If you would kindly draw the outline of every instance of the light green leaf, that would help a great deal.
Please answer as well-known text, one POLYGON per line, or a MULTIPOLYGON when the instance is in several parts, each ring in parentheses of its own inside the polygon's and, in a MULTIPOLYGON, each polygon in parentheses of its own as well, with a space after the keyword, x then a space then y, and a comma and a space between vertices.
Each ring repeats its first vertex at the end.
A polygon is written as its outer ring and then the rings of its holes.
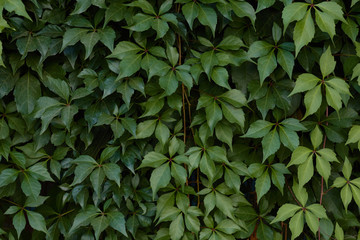
POLYGON ((139 46, 134 43, 127 41, 120 41, 116 46, 114 50, 108 57, 109 58, 115 58, 120 59, 120 60, 129 55, 137 55, 135 54, 142 50, 139 46))
POLYGON ((172 240, 178 240, 183 236, 184 232, 184 227, 185 229, 184 223, 183 216, 184 215, 180 214, 174 219, 176 220, 172 221, 169 227, 169 233, 171 237, 172 240))
POLYGON ((330 176, 331 172, 331 166, 329 162, 325 159, 320 156, 321 155, 316 155, 316 168, 318 172, 324 179, 326 184, 327 184, 329 176, 330 176))
POLYGON ((203 155, 200 161, 200 171, 202 172, 207 176, 210 181, 212 181, 215 175, 216 171, 215 163, 214 162, 208 155, 209 154, 203 154, 203 155))
POLYGON ((301 187, 309 181, 312 177, 314 173, 313 159, 313 155, 311 153, 307 159, 306 161, 301 164, 298 168, 298 172, 299 186, 301 187))
POLYGON ((297 211, 301 209, 301 207, 297 205, 286 203, 280 207, 278 211, 276 216, 271 223, 272 224, 277 222, 284 221, 289 218, 293 216, 297 211))
POLYGON ((325 206, 323 206, 319 204, 310 204, 312 205, 305 207, 308 209, 306 210, 310 210, 317 218, 327 218, 326 211, 324 207, 325 206))
POLYGON ((349 86, 346 82, 345 80, 336 77, 326 81, 325 80, 325 85, 329 85, 330 86, 338 92, 338 93, 347 95, 351 96, 351 94, 349 90, 349 86))
POLYGON ((315 8, 315 16, 316 22, 321 31, 328 33, 331 39, 333 40, 333 38, 336 32, 335 31, 335 26, 334 19, 329 15, 325 12, 322 12, 318 10, 315 8))
POLYGON ((235 220, 235 217, 233 216, 235 209, 233 206, 233 202, 232 202, 231 198, 228 197, 218 192, 215 192, 215 195, 216 207, 228 217, 233 220, 235 220))
POLYGON ((315 236, 316 234, 316 233, 319 229, 319 221, 317 217, 311 212, 309 211, 305 211, 305 219, 307 224, 311 230, 314 234, 315 236))
POLYGON ((284 25, 284 34, 289 24, 290 23, 294 21, 299 21, 303 19, 306 13, 307 7, 308 9, 309 4, 301 2, 296 2, 285 6, 285 7, 282 12, 282 17, 284 25))
POLYGON ((215 229, 216 229, 227 234, 234 234, 236 232, 241 230, 241 228, 233 221, 229 219, 224 219, 217 225, 215 229))
POLYGON ((296 23, 294 30, 294 34, 293 37, 295 45, 295 56, 297 56, 301 48, 309 43, 313 38, 315 34, 315 28, 313 20, 311 16, 311 9, 309 9, 306 14, 304 18, 296 23))
POLYGON ((166 75, 159 78, 159 83, 161 87, 162 88, 163 88, 168 96, 174 93, 178 87, 178 81, 175 74, 175 71, 168 71, 168 72, 166 75))
POLYGON ((139 168, 147 167, 151 167, 156 168, 163 164, 164 162, 168 160, 168 157, 160 153, 154 152, 149 152, 149 153, 145 155, 139 168))
POLYGON ((277 151, 280 147, 280 138, 278 133, 276 129, 273 129, 273 130, 265 135, 261 143, 262 143, 263 149, 263 162, 270 156, 275 153, 277 152, 277 151))
POLYGON ((125 5, 129 6, 142 8, 140 9, 145 13, 156 16, 156 13, 152 5, 152 4, 145 0, 137 0, 125 5))
POLYGON ((168 32, 169 28, 169 26, 167 22, 161 19, 154 19, 151 26, 157 33, 156 39, 162 38, 168 32))
POLYGON ((360 127, 359 125, 355 125, 354 127, 353 125, 349 132, 349 136, 347 141, 346 144, 359 142, 360 140, 360 127))
POLYGON ((346 156, 345 159, 342 170, 342 172, 344 176, 347 179, 345 180, 350 180, 350 178, 352 171, 352 166, 350 162, 346 156))
POLYGON ((314 149, 318 148, 322 142, 323 140, 323 135, 318 125, 317 124, 313 130, 312 130, 310 134, 311 142, 313 146, 314 149))
POLYGON ((245 106, 247 105, 247 101, 245 96, 240 90, 234 89, 232 89, 222 94, 218 97, 219 99, 231 104, 235 107, 240 107, 245 106))
POLYGON ((319 85, 314 88, 306 93, 304 99, 306 110, 305 117, 304 115, 303 119, 310 115, 314 113, 320 108, 322 100, 321 87, 321 85, 319 85))
POLYGON ((187 172, 184 167, 181 166, 181 165, 174 163, 172 163, 171 166, 171 174, 175 181, 183 187, 185 185, 187 176, 187 172))
POLYGON ((291 231, 292 235, 291 236, 291 240, 293 240, 301 234, 303 230, 304 224, 304 216, 303 211, 300 211, 294 215, 291 219, 289 223, 289 227, 291 231))
POLYGON ((154 170, 151 175, 150 179, 150 183, 153 193, 153 199, 154 199, 156 194, 160 188, 166 187, 170 181, 171 177, 170 168, 169 164, 164 164, 154 170))
POLYGON ((286 72, 289 76, 291 80, 292 77, 292 73, 294 66, 295 62, 294 60, 294 56, 288 51, 280 49, 278 49, 277 56, 277 61, 280 65, 286 72))
POLYGON ((297 78, 295 86, 289 96, 301 92, 303 92, 314 89, 314 88, 321 80, 312 74, 306 73, 299 75, 299 77, 297 78))
POLYGON ((349 186, 349 184, 347 184, 341 189, 340 194, 341 198, 344 205, 346 212, 348 207, 348 206, 350 203, 352 199, 352 195, 351 190, 349 186))
POLYGON ((217 138, 221 141, 227 143, 230 148, 232 151, 232 144, 233 132, 231 127, 221 122, 217 124, 215 128, 215 134, 217 138))
POLYGON ((329 106, 333 107, 337 112, 341 109, 342 103, 342 99, 340 95, 336 90, 329 86, 326 86, 325 90, 326 94, 326 99, 329 106))
POLYGON ((339 20, 345 23, 346 23, 346 21, 343 16, 343 14, 342 7, 338 4, 335 2, 322 2, 318 4, 316 4, 316 7, 318 7, 324 12, 331 16, 334 19, 339 20))
POLYGON ((288 148, 292 151, 293 151, 298 147, 299 143, 299 138, 296 132, 291 130, 286 127, 284 127, 280 126, 279 128, 280 138, 281 142, 288 148))
POLYGON ((335 238, 338 240, 344 240, 344 232, 343 230, 337 222, 336 221, 335 230, 335 238))
POLYGON ((326 51, 321 55, 320 60, 320 69, 322 73, 324 79, 327 75, 328 75, 334 71, 336 64, 336 63, 333 56, 332 57, 331 49, 329 46, 326 51))

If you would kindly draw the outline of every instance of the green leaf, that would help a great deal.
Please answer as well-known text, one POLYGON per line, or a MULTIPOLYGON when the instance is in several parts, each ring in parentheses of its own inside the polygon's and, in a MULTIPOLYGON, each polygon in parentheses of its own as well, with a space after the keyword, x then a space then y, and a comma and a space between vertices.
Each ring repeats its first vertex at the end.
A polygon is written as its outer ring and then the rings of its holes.
POLYGON ((255 20, 256 18, 255 11, 251 5, 249 3, 245 2, 241 2, 233 0, 230 0, 230 5, 235 14, 239 17, 248 17, 251 21, 254 26, 255 24, 255 20))
POLYGON ((299 21, 303 19, 306 13, 307 7, 308 9, 308 3, 296 2, 285 6, 285 7, 282 12, 282 16, 284 27, 284 34, 289 24, 290 23, 294 21, 299 21))
POLYGON ((352 41, 356 41, 356 38, 359 33, 359 31, 357 23, 350 18, 349 17, 346 19, 347 23, 343 22, 341 26, 341 27, 344 32, 352 41))
POLYGON ((178 240, 183 236, 185 227, 184 224, 183 215, 181 214, 179 214, 174 221, 172 221, 169 227, 169 233, 171 237, 171 239, 176 240, 178 240))
POLYGON ((82 182, 88 177, 95 167, 97 165, 86 163, 80 163, 75 169, 75 175, 73 183, 70 185, 73 185, 78 184, 82 182))
POLYGON ((171 95, 177 90, 178 86, 178 81, 175 74, 175 71, 168 71, 168 73, 166 75, 159 78, 159 83, 162 89, 163 88, 165 91, 166 95, 171 95))
POLYGON ((214 67, 211 74, 211 79, 218 85, 227 89, 230 90, 231 88, 228 82, 229 76, 229 75, 226 69, 222 67, 214 67))
POLYGON ((29 223, 32 228, 43 232, 47 234, 48 231, 47 231, 46 227, 45 218, 40 214, 36 212, 31 211, 27 211, 27 215, 29 223))
POLYGON ((121 233, 125 236, 128 237, 126 230, 125 223, 126 222, 125 219, 124 215, 120 212, 109 212, 108 214, 107 212, 107 217, 109 220, 109 225, 113 228, 121 233))
POLYGON ((78 28, 68 28, 70 29, 66 30, 64 35, 62 44, 61 51, 63 51, 66 47, 71 46, 77 43, 82 37, 86 35, 89 30, 90 29, 78 28))
POLYGON ((160 188, 166 187, 170 181, 171 177, 170 169, 169 164, 163 164, 163 165, 155 169, 152 173, 150 179, 150 183, 153 193, 153 199, 154 199, 156 194, 160 188))
POLYGON ((93 49, 96 44, 101 38, 100 34, 98 32, 92 31, 93 32, 88 33, 80 38, 81 43, 85 46, 85 59, 87 59, 90 55, 92 53, 93 49))
POLYGON ((247 101, 244 94, 239 90, 235 89, 232 89, 224 93, 218 97, 219 99, 231 104, 235 107, 240 107, 245 106, 247 105, 247 101))
POLYGON ((22 16, 32 21, 30 17, 26 11, 25 7, 21 0, 6 0, 2 2, 3 6, 8 12, 12 12, 13 11, 18 15, 22 16))
POLYGON ((224 176, 225 184, 229 187, 231 188, 238 193, 240 192, 240 188, 241 182, 240 176, 234 172, 230 169, 229 168, 225 168, 225 172, 224 176))
POLYGON ((215 134, 217 138, 221 141, 227 143, 230 148, 232 151, 232 144, 233 132, 231 127, 220 122, 220 123, 217 124, 215 128, 215 134))
POLYGON ((270 122, 263 120, 258 120, 256 121, 250 125, 250 127, 245 135, 241 136, 243 137, 252 138, 261 138, 265 136, 270 130, 274 124, 270 122))
POLYGON ((317 153, 318 154, 327 161, 330 162, 339 162, 336 157, 336 156, 335 152, 331 149, 327 148, 325 148, 318 150, 317 153))
POLYGON ((0 187, 6 186, 14 182, 17 178, 18 177, 19 171, 11 168, 8 168, 1 171, 0 176, 0 187))
POLYGON ((275 47, 271 44, 265 41, 256 41, 252 43, 249 48, 248 55, 251 58, 255 58, 262 57, 269 54, 271 50, 275 49, 273 48, 275 47))
POLYGON ((315 34, 315 28, 313 20, 311 16, 311 9, 309 9, 306 14, 304 18, 296 23, 294 30, 294 35, 293 37, 295 45, 295 56, 297 56, 301 48, 309 43, 313 38, 315 34))
POLYGON ((95 234, 95 238, 98 240, 100 236, 100 235, 109 225, 109 221, 107 217, 105 216, 102 216, 95 218, 91 220, 91 224, 94 230, 95 234))
POLYGON ((203 154, 203 155, 200 161, 200 171, 204 173, 208 178, 211 182, 212 181, 215 175, 216 171, 215 163, 214 162, 207 154, 203 154))
POLYGON ((98 196, 100 195, 101 191, 102 184, 105 178, 105 174, 102 168, 103 167, 98 167, 91 173, 90 178, 90 180, 92 184, 94 191, 98 196))
POLYGON ((266 134, 261 142, 263 147, 263 162, 270 156, 275 153, 277 152, 277 151, 280 147, 280 138, 278 133, 276 129, 273 129, 273 130, 266 134))
POLYGON ((157 33, 156 39, 162 38, 168 32, 169 28, 169 26, 167 22, 161 19, 154 19, 151 26, 157 33))
POLYGON ((320 108, 322 100, 321 87, 321 85, 319 85, 317 86, 306 93, 304 99, 304 103, 306 108, 306 112, 304 117, 303 118, 303 119, 310 115, 314 113, 320 108))
POLYGON ((186 182, 187 176, 187 172, 184 167, 181 166, 175 163, 172 163, 171 166, 171 174, 173 178, 174 178, 176 182, 182 186, 184 186, 186 182))
POLYGON ((154 133, 157 121, 157 119, 153 120, 147 120, 138 124, 137 126, 136 133, 136 139, 140 139, 149 137, 154 133))
POLYGON ((21 232, 22 232, 26 225, 26 220, 23 211, 19 211, 13 218, 13 221, 12 221, 17 233, 18 238, 20 239, 21 232))
POLYGON ((216 229, 227 234, 234 234, 236 232, 241 230, 241 228, 233 221, 229 219, 224 219, 217 225, 215 229, 216 229))
POLYGON ((153 7, 148 1, 144 0, 137 0, 125 5, 133 7, 139 7, 145 13, 156 16, 156 13, 153 7))
POLYGON ((111 21, 117 22, 121 21, 124 17, 126 13, 126 9, 125 5, 120 2, 112 2, 106 10, 105 13, 104 27, 105 26, 111 21))
POLYGON ((222 111, 224 116, 230 123, 234 123, 238 124, 241 128, 244 128, 244 124, 245 120, 244 113, 242 109, 236 108, 229 104, 225 103, 221 103, 222 111))
POLYGON ((138 54, 136 55, 128 55, 125 57, 123 59, 120 63, 119 68, 120 72, 117 78, 118 79, 124 78, 125 77, 129 77, 135 73, 139 70, 140 70, 141 65, 142 55, 138 54))
POLYGON ((0 118, 0 139, 4 139, 8 138, 9 134, 9 129, 8 125, 3 117, 1 120, 0 118))
POLYGON ((210 74, 214 66, 216 66, 219 62, 214 50, 210 50, 212 51, 208 51, 202 54, 201 54, 200 58, 202 66, 206 74, 210 77, 210 74))
POLYGON ((127 41, 120 41, 116 46, 114 50, 108 57, 109 58, 116 58, 121 60, 122 59, 127 56, 130 56, 137 55, 135 54, 142 50, 139 46, 131 42, 127 41))
POLYGON ((320 67, 323 78, 330 74, 334 71, 336 64, 334 58, 331 53, 331 49, 329 46, 326 51, 321 55, 320 60, 320 67))
POLYGON ((41 186, 40 182, 30 175, 25 173, 24 175, 24 179, 21 184, 21 188, 25 195, 27 196, 31 196, 35 197, 35 198, 39 196, 41 190, 41 186))
POLYGON ((164 146, 168 140, 170 136, 170 131, 168 127, 160 121, 159 122, 156 128, 155 132, 155 136, 159 141, 162 146, 164 146))
POLYGON ((36 100, 40 98, 41 94, 41 90, 39 81, 32 75, 29 72, 23 76, 17 81, 14 92, 15 100, 18 111, 23 114, 29 114, 34 110, 35 106, 36 100))
MULTIPOLYGON (((210 27, 214 37, 215 37, 215 33, 217 22, 217 17, 216 13, 214 9, 205 5, 198 5, 199 12, 198 19, 201 24, 206 26, 210 27)), ((207 73, 208 75, 208 72, 207 73)))
POLYGON ((342 105, 341 98, 340 94, 334 89, 332 87, 326 86, 325 90, 326 94, 326 98, 328 105, 332 107, 338 112, 340 110, 342 105))
POLYGON ((289 76, 291 80, 292 77, 292 75, 293 69, 295 64, 294 57, 289 51, 281 50, 283 49, 278 49, 277 56, 277 61, 280 65, 286 72, 289 76))
POLYGON ((291 236, 291 240, 293 240, 301 234, 303 230, 304 224, 304 216, 303 211, 300 211, 294 215, 291 219, 289 223, 289 227, 291 231, 292 235, 291 236))
POLYGON ((284 221, 289 218, 293 216, 297 211, 301 209, 301 207, 297 205, 286 203, 280 207, 278 211, 276 216, 271 223, 272 224, 280 221, 284 221))
POLYGON ((183 5, 182 10, 183 13, 185 18, 189 25, 191 30, 192 30, 193 23, 196 17, 197 18, 199 14, 199 7, 197 3, 195 2, 190 2, 183 5))
POLYGON ((321 31, 328 33, 332 41, 336 32, 335 31, 335 24, 333 18, 325 12, 322 12, 318 10, 315 7, 315 16, 316 22, 321 31))
POLYGON ((351 94, 349 90, 349 86, 346 82, 345 80, 338 78, 335 77, 325 82, 326 86, 329 86, 336 90, 338 93, 347 95, 351 96, 351 94))
POLYGON ((277 61, 273 50, 267 55, 258 59, 258 69, 260 76, 260 81, 261 85, 262 85, 266 77, 267 77, 274 71, 277 66, 277 61))
POLYGON ((168 158, 164 155, 160 153, 154 152, 149 152, 149 153, 145 155, 139 168, 147 167, 151 167, 156 168, 163 164, 164 162, 168 160, 168 158))
POLYGON ((217 100, 213 100, 211 104, 205 107, 207 108, 205 108, 207 123, 212 133, 217 123, 223 118, 221 109, 220 108, 216 101, 217 100))
POLYGON ((235 209, 233 206, 233 202, 232 202, 231 198, 228 197, 218 192, 215 192, 215 195, 216 207, 228 217, 233 220, 235 220, 235 217, 233 216, 235 209))
POLYGON ((263 173, 260 177, 256 179, 255 187, 257 195, 257 201, 259 204, 260 199, 270 190, 271 185, 270 176, 268 172, 268 170, 267 170, 263 172, 263 173))

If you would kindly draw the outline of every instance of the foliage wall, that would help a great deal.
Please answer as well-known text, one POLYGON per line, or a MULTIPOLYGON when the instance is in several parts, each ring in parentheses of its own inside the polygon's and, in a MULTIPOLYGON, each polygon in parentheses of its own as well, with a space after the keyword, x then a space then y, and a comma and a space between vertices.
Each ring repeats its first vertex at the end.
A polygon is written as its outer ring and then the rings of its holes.
POLYGON ((221 240, 244 239, 359 239, 360 175, 359 153, 360 127, 360 44, 358 38, 360 19, 360 0, 309 1, 271 0, 135 0, 0 0, 2 15, 0 21, 1 40, 0 99, 0 239, 163 239, 204 239, 221 240))

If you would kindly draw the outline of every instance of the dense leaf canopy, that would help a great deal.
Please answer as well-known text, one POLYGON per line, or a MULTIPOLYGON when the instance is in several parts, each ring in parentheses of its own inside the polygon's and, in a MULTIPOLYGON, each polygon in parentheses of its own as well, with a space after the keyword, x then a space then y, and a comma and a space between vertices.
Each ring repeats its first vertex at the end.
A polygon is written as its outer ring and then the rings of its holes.
POLYGON ((360 239, 360 163, 359 159, 360 137, 360 43, 359 38, 360 0, 350 0, 136 0, 0 0, 0 164, 0 239, 50 239, 223 240, 248 239, 272 240, 291 239, 360 239))

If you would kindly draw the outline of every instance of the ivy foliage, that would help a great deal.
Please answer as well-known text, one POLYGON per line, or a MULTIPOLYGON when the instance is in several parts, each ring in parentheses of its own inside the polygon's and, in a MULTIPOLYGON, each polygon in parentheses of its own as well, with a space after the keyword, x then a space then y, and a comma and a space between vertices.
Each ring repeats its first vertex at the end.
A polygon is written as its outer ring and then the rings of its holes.
POLYGON ((298 0, 90 0, 0 0, 0 183, 0 239, 60 239, 213 240, 258 239, 262 240, 299 239, 360 239, 360 166, 359 161, 360 139, 360 42, 359 38, 360 0, 298 0))

